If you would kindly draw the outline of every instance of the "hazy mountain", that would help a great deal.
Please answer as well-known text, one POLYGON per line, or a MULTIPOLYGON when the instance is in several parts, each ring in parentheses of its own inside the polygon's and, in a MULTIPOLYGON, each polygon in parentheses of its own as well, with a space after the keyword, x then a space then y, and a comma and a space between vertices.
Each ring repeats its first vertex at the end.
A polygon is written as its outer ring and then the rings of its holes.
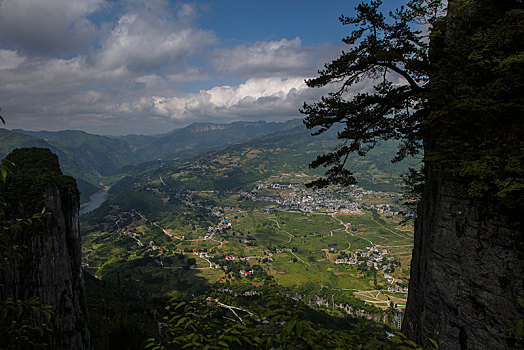
MULTIPOLYGON (((93 135, 82 131, 70 130, 56 132, 13 130, 0 129, 0 156, 4 156, 14 148, 29 147, 45 147, 58 155, 64 173, 76 177, 84 201, 100 187, 99 182, 112 183, 122 176, 148 173, 155 174, 165 173, 166 178, 171 179, 170 175, 189 169, 184 173, 191 178, 184 179, 184 186, 211 187, 216 186, 223 188, 242 185, 277 171, 302 171, 319 174, 321 170, 313 171, 307 168, 309 163, 319 154, 327 151, 337 143, 335 129, 313 138, 299 119, 282 122, 235 122, 230 124, 196 123, 158 136, 132 135, 117 137, 93 135)), ((385 143, 374 150, 365 158, 355 155, 347 162, 363 186, 387 190, 399 189, 399 177, 414 161, 401 164, 390 164, 397 148, 394 143, 385 143)))
POLYGON ((28 131, 17 129, 10 131, 0 128, 0 137, 2 141, 0 148, 0 156, 6 156, 13 148, 32 147, 40 147, 49 148, 60 157, 60 162, 65 172, 94 184, 98 184, 98 179, 121 173, 122 168, 160 158, 168 158, 188 152, 209 149, 273 133, 287 128, 300 122, 297 120, 280 123, 252 122, 237 122, 229 124, 194 123, 184 128, 177 129, 165 134, 152 136, 142 135, 130 135, 118 137, 99 136, 76 130, 68 130, 55 132, 45 131, 28 131))
MULTIPOLYGON (((217 147, 210 151, 194 152, 187 152, 176 158, 160 160, 135 166, 129 173, 134 175, 114 185, 112 193, 125 192, 137 186, 145 186, 149 183, 164 182, 170 189, 193 190, 234 190, 242 188, 250 188, 254 182, 278 173, 304 172, 313 175, 322 175, 323 169, 309 169, 308 165, 316 156, 330 150, 338 141, 334 130, 313 138, 301 123, 286 123, 286 128, 274 133, 254 138, 248 141, 217 147)), ((407 172, 408 167, 416 165, 417 161, 413 159, 397 164, 392 164, 390 160, 395 156, 397 147, 396 142, 387 142, 379 145, 364 158, 353 154, 348 161, 348 166, 355 173, 360 185, 371 189, 389 191, 399 191, 401 186, 400 175, 407 172)))
POLYGON ((17 130, 13 131, 40 138, 59 149, 67 155, 69 161, 73 161, 76 166, 82 171, 90 175, 98 177, 115 175, 123 167, 135 162, 135 157, 131 148, 127 142, 109 137, 94 135, 82 131, 72 130, 53 132, 44 131, 32 132, 17 130))
POLYGON ((44 140, 40 138, 21 133, 0 128, 0 156, 3 158, 12 150, 16 148, 22 148, 37 147, 50 148, 53 146, 44 140))
POLYGON ((228 124, 202 123, 194 123, 186 127, 174 130, 166 134, 152 136, 130 135, 118 138, 127 142, 135 153, 136 160, 145 161, 161 158, 167 158, 176 156, 188 151, 196 151, 215 148, 228 144, 245 141, 253 138, 271 134, 302 122, 298 119, 285 122, 235 122, 228 124))

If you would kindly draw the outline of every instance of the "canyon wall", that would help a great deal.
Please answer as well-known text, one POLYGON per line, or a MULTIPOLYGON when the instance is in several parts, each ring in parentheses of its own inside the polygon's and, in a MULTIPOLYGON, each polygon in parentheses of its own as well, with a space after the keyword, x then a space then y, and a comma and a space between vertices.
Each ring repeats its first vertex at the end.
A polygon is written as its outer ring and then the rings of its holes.
POLYGON ((14 164, 12 173, 8 175, 8 181, 1 185, 2 196, 8 204, 6 212, 8 219, 20 218, 29 218, 44 207, 48 215, 30 225, 23 225, 21 229, 13 233, 12 242, 21 247, 19 257, 7 260, 0 271, 0 300, 11 298, 22 300, 37 296, 42 304, 51 305, 52 317, 49 323, 51 330, 44 340, 51 349, 90 349, 90 337, 84 283, 81 267, 81 241, 79 221, 79 194, 74 179, 62 175, 58 163, 58 158, 48 150, 34 148, 14 150, 8 157, 14 164))

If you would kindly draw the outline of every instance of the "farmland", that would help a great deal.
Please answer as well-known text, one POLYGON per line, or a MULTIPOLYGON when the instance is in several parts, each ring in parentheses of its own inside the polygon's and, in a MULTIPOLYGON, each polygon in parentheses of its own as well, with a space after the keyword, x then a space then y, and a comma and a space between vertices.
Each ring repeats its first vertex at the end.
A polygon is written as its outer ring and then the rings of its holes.
POLYGON ((386 309, 405 304, 413 235, 412 226, 403 224, 404 216, 400 214, 401 201, 398 194, 368 191, 359 188, 314 190, 304 187, 305 175, 295 174, 283 174, 256 183, 251 190, 229 191, 215 191, 209 190, 168 192, 157 183, 148 185, 132 195, 135 200, 143 197, 153 204, 157 198, 165 198, 154 215, 142 210, 113 206, 96 227, 87 225, 84 234, 84 263, 99 279, 121 279, 123 284, 134 285, 158 295, 182 295, 203 291, 216 284, 254 286, 271 282, 287 289, 310 295, 321 295, 325 293, 342 298, 348 293, 374 307, 386 309))

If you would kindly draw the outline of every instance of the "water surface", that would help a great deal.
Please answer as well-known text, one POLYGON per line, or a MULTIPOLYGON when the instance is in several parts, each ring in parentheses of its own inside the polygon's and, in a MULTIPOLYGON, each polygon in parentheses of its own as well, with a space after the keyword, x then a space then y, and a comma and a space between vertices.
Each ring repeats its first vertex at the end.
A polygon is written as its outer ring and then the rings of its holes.
POLYGON ((99 207, 106 199, 108 194, 107 190, 103 189, 90 197, 90 201, 84 206, 80 208, 80 214, 84 214, 90 212, 95 209, 99 207))

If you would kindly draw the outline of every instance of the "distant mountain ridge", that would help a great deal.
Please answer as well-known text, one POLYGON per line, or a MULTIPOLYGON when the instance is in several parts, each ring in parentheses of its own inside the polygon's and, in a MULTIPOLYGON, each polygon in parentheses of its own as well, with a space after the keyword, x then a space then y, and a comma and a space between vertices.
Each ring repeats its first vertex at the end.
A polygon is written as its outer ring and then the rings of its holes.
POLYGON ((262 121, 254 122, 235 122, 227 124, 207 123, 199 122, 191 124, 183 128, 177 129, 165 134, 154 136, 131 135, 118 137, 118 139, 126 141, 135 150, 135 155, 140 161, 177 156, 182 152, 189 150, 194 151, 208 149, 238 142, 270 134, 289 127, 291 125, 297 125, 301 124, 300 120, 296 119, 285 122, 266 122, 262 121))
MULTIPOLYGON (((128 194, 142 191, 147 186, 162 184, 172 190, 206 191, 211 190, 225 191, 248 190, 252 187, 254 182, 263 180, 270 176, 285 173, 304 173, 315 176, 323 174, 324 169, 309 169, 308 165, 316 156, 330 150, 338 142, 335 129, 315 137, 310 136, 310 131, 297 124, 281 131, 244 141, 226 145, 211 150, 185 154, 179 157, 146 163, 134 167, 132 175, 125 178, 115 184, 109 192, 114 198, 108 202, 123 207, 127 205, 138 205, 140 195, 131 198, 128 194)), ((398 144, 394 142, 382 142, 364 158, 354 154, 348 158, 348 167, 355 175, 361 186, 368 189, 383 191, 400 191, 402 182, 400 175, 406 173, 410 166, 415 167, 419 162, 415 159, 409 159, 404 162, 392 164, 391 160, 396 154, 398 144)))
MULTIPOLYGON (((15 148, 28 147, 39 147, 48 148, 59 157, 63 172, 76 178, 82 195, 82 202, 86 202, 92 194, 102 187, 99 183, 112 184, 124 175, 135 175, 160 165, 159 161, 170 168, 189 166, 194 163, 206 165, 212 159, 229 154, 245 155, 244 151, 249 149, 256 153, 250 153, 244 164, 239 167, 232 161, 231 166, 238 169, 234 174, 223 174, 232 183, 236 178, 246 181, 260 177, 255 172, 266 171, 308 171, 308 165, 315 155, 325 152, 337 142, 337 130, 331 130, 321 135, 312 137, 311 131, 307 130, 299 118, 282 122, 235 122, 227 124, 207 123, 199 122, 158 135, 99 136, 76 130, 67 130, 58 132, 13 130, 0 129, 0 158, 15 148)), ((398 188, 398 175, 406 171, 407 165, 391 164, 390 160, 395 156, 396 144, 387 142, 370 152, 366 158, 355 156, 349 159, 348 164, 358 177, 361 184, 365 186, 374 186, 378 184, 384 189, 398 188)), ((209 180, 209 169, 205 177, 195 174, 194 182, 201 181, 211 187, 215 182, 209 180)))
POLYGON ((235 122, 227 124, 205 123, 197 122, 183 128, 175 129, 165 134, 155 135, 100 136, 77 130, 67 130, 55 132, 47 131, 29 131, 18 129, 12 130, 0 129, 0 157, 4 157, 15 148, 36 147, 48 148, 59 157, 61 166, 64 173, 75 177, 82 193, 82 202, 86 201, 88 197, 100 188, 100 180, 124 173, 129 167, 153 160, 177 157, 184 153, 208 150, 266 135, 301 124, 300 120, 296 119, 285 122, 235 122))

